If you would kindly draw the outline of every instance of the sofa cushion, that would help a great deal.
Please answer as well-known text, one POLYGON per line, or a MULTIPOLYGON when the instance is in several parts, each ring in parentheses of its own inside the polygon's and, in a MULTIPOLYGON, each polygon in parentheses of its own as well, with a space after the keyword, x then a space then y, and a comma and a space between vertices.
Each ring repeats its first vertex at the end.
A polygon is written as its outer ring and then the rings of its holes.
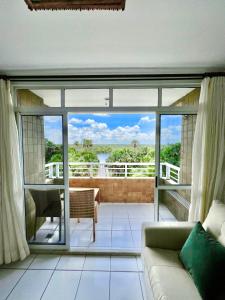
POLYGON ((224 228, 225 224, 225 204, 224 204, 221 202, 214 200, 210 209, 207 217, 204 223, 203 222, 203 227, 204 229, 212 234, 214 238, 218 239, 225 247, 225 232, 224 228))
POLYGON ((181 300, 185 299, 198 300, 202 299, 197 290, 191 277, 185 269, 169 266, 171 267, 165 266, 153 266, 149 273, 149 278, 155 300, 181 300))
POLYGON ((225 272, 225 248, 217 240, 212 237, 212 235, 204 230, 200 222, 198 222, 185 243, 180 253, 180 257, 185 267, 191 275, 200 293, 204 299, 225 299, 225 288, 224 284, 225 272))
POLYGON ((142 253, 142 256, 144 261, 144 265, 148 272, 149 271, 150 271, 153 266, 165 266, 172 267, 183 268, 183 266, 179 258, 179 253, 178 251, 170 250, 155 248, 151 248, 145 247, 142 253))

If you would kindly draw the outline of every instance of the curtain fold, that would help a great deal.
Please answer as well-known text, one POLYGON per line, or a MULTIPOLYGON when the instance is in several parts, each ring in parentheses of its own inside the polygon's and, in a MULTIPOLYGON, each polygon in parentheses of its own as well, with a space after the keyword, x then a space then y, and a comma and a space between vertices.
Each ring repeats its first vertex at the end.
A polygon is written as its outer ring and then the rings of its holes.
POLYGON ((24 226, 25 222, 24 214, 23 193, 21 174, 19 151, 19 143, 18 134, 12 100, 10 93, 10 83, 0 79, 0 264, 7 264, 18 260, 22 260, 29 255, 29 248, 26 239, 24 226))
POLYGON ((213 78, 205 78, 202 83, 200 96, 198 116, 197 117, 193 147, 192 164, 192 183, 191 204, 189 212, 189 221, 199 221, 203 222, 207 215, 213 200, 219 200, 225 203, 225 77, 215 77, 213 78))

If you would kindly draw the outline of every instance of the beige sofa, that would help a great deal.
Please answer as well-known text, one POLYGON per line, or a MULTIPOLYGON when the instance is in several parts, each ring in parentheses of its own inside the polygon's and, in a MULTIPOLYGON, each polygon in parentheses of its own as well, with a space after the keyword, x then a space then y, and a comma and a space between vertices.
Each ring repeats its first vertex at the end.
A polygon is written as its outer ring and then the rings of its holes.
MULTIPOLYGON (((202 299, 190 275, 184 268, 178 256, 181 249, 195 223, 182 222, 172 223, 163 222, 159 223, 147 223, 143 224, 143 246, 142 257, 144 268, 145 281, 148 299, 161 300, 185 300, 183 299, 197 300, 202 299)), ((218 201, 214 201, 207 217, 203 225, 204 229, 208 231, 225 246, 225 205, 218 201)))

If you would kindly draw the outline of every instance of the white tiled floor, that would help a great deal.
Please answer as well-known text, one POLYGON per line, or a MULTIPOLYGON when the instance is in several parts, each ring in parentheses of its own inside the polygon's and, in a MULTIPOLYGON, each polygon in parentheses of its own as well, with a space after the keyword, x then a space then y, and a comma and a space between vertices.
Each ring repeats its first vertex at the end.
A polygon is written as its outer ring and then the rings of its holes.
MULTIPOLYGON (((76 247, 98 249, 108 249, 112 250, 117 249, 140 251, 141 245, 141 228, 143 222, 150 222, 154 221, 154 204, 144 204, 136 203, 132 204, 124 203, 101 203, 98 209, 98 222, 96 225, 96 241, 93 243, 92 228, 92 220, 88 219, 81 219, 79 224, 76 219, 71 219, 71 247, 76 247)), ((169 210, 164 206, 160 206, 160 220, 164 221, 169 220, 169 221, 176 220, 169 210)))
MULTIPOLYGON (((141 228, 143 222, 150 222, 154 221, 154 204, 126 203, 101 203, 98 207, 98 221, 96 225, 96 241, 93 243, 92 220, 90 219, 81 219, 79 224, 76 219, 70 219, 70 243, 71 247, 80 248, 100 249, 115 250, 113 249, 140 251, 141 245, 141 228)), ((37 234, 37 242, 42 242, 49 243, 58 242, 58 221, 56 217, 52 224, 48 218, 37 234), (47 238, 47 234, 51 233, 54 236, 51 238, 47 238)), ((167 208, 166 206, 160 204, 159 216, 160 214, 160 220, 165 221, 175 221, 176 219, 167 208)))
POLYGON ((71 256, 39 255, 35 256, 31 256, 22 264, 5 265, 0 267, 0 300, 6 299, 25 300, 36 300, 40 299, 49 300, 56 300, 60 299, 73 300, 90 300, 94 299, 103 300, 145 300, 145 290, 144 290, 142 269, 140 257, 132 256, 123 257, 113 256, 71 256))
POLYGON ((1 269, 0 272, 0 298, 1 300, 6 299, 6 298, 9 294, 13 288, 17 283, 25 272, 24 270, 13 269, 9 269, 5 270, 1 269))

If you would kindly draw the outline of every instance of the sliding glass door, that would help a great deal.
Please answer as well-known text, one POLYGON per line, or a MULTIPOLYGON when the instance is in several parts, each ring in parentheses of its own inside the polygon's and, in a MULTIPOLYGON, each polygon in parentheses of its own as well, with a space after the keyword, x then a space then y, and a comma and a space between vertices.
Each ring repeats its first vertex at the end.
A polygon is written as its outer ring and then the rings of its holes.
POLYGON ((65 234, 65 173, 65 169, 63 133, 63 115, 57 115, 28 114, 30 115, 21 115, 22 135, 23 161, 24 194, 25 202, 25 208, 26 230, 27 240, 31 244, 46 245, 44 244, 66 245, 65 234))
POLYGON ((198 107, 200 92, 200 88, 182 88, 173 87, 169 88, 160 88, 159 99, 160 110, 157 114, 156 139, 156 180, 155 203, 155 220, 164 221, 187 221, 191 198, 192 168, 192 150, 194 135, 198 107))
MULTIPOLYGON (((26 230, 28 243, 45 247, 51 245, 57 248, 77 246, 77 232, 83 237, 83 220, 70 220, 69 195, 69 180, 71 189, 82 188, 99 188, 101 204, 98 208, 99 214, 105 215, 100 211, 105 210, 110 217, 110 222, 96 225, 96 241, 104 233, 112 247, 117 244, 116 239, 123 240, 117 231, 123 231, 125 240, 129 234, 129 245, 141 244, 141 225, 143 221, 187 221, 191 190, 191 173, 192 147, 200 88, 196 85, 184 87, 159 87, 145 83, 132 86, 106 82, 100 86, 76 83, 66 84, 62 82, 60 88, 33 87, 29 89, 23 87, 17 88, 17 110, 20 116, 21 141, 24 185, 24 195, 26 210, 26 230), (116 215, 121 221, 121 226, 115 221, 116 215), (71 240, 74 235, 74 241, 70 243, 70 226, 71 228, 71 240), (116 205, 120 208, 115 212, 116 205), (112 211, 107 211, 110 205, 112 211), (130 234, 126 233, 129 227, 130 234)), ((88 245, 93 246, 91 230, 88 226, 88 245)))

